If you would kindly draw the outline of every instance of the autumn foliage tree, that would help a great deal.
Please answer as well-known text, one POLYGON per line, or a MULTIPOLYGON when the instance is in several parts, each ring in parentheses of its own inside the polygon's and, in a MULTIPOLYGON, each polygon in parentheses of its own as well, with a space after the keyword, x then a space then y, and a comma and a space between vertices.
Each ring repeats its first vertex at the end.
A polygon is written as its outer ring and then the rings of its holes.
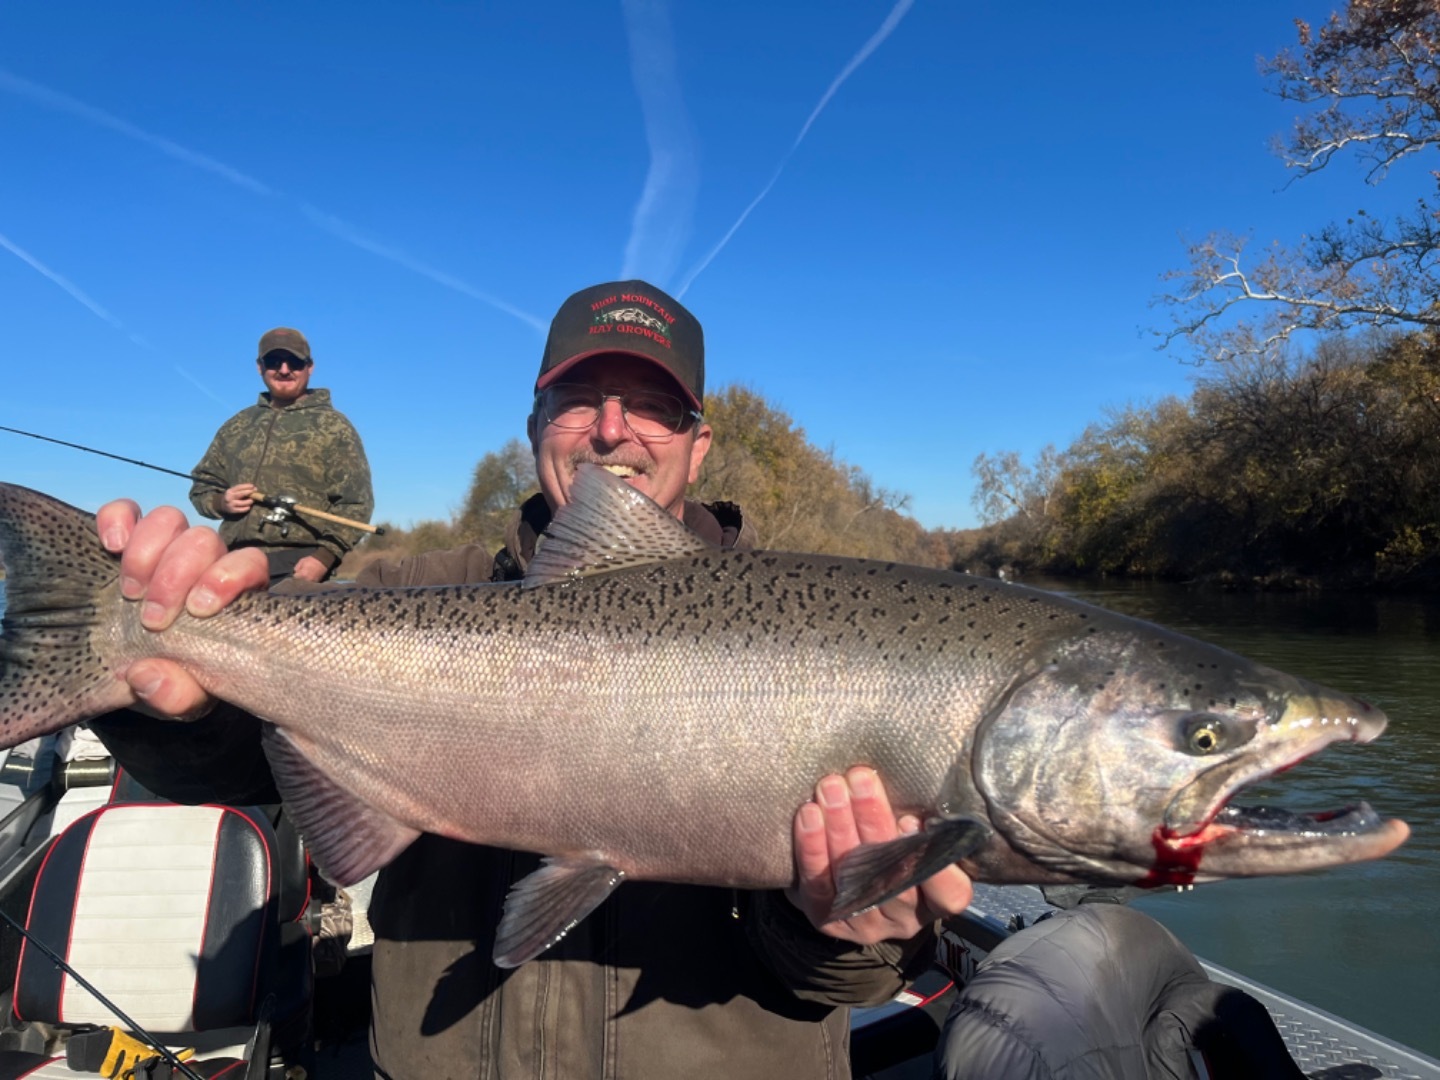
POLYGON ((496 551, 503 545, 507 526, 517 507, 538 490, 532 452, 527 444, 518 439, 511 439, 500 450, 485 454, 476 465, 462 508, 454 523, 455 543, 476 542, 496 551))
POLYGON ((1219 578, 1244 583, 1440 584, 1440 397, 1440 333, 1429 331, 1385 338, 1325 340, 1309 355, 1291 359, 1276 355, 1237 358, 1199 379, 1191 396, 1115 411, 1057 456, 1058 471, 1040 530, 1014 560, 1026 566, 1060 572, 1107 572, 1185 578, 1219 578))
POLYGON ((705 414, 716 433, 699 482, 691 493, 704 501, 723 499, 739 503, 757 530, 759 547, 842 554, 930 565, 944 565, 947 552, 913 519, 903 513, 909 497, 876 485, 865 472, 810 442, 803 428, 753 390, 736 384, 707 397, 705 414))

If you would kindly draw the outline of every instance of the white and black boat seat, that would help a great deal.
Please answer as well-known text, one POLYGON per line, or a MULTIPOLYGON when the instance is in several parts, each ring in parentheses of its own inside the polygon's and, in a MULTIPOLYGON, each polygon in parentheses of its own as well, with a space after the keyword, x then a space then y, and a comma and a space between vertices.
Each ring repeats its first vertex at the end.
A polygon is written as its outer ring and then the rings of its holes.
POLYGON ((146 787, 128 770, 117 764, 108 800, 110 804, 163 801, 156 794, 146 787))
MULTIPOLYGON (((253 809, 151 802, 107 805, 76 821, 55 841, 39 868, 26 927, 137 1023, 169 1045, 198 1048, 196 1072, 239 1061, 239 1056, 215 1052, 256 1041, 267 1058, 270 1038, 298 1045, 308 1031, 310 988, 309 935, 302 924, 281 917, 275 833, 266 817, 253 809)), ((27 941, 21 948, 13 1002, 14 1021, 64 1033, 122 1024, 99 1000, 27 941)), ((0 1055, 0 1079, 46 1075, 36 1054, 25 1064, 12 1051, 0 1055)), ((64 1066, 68 1077, 87 1075, 64 1066)))
MULTIPOLYGON (((275 834, 275 860, 277 871, 279 909, 278 916, 282 922, 299 922, 310 918, 310 861, 302 839, 287 815, 277 806, 252 807, 252 812, 261 814, 270 822, 275 834)), ((129 770, 117 766, 108 799, 110 805, 141 802, 165 802, 133 776, 129 770)))

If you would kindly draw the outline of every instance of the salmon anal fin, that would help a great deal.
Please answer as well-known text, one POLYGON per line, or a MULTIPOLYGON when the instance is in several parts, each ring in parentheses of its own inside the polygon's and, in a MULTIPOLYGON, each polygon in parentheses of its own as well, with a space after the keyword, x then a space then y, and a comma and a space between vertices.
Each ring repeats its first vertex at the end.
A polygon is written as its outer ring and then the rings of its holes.
POLYGON ((311 763, 285 731, 266 723, 262 742, 285 807, 306 843, 315 862, 328 879, 342 886, 356 883, 393 860, 420 835, 419 831, 404 825, 352 796, 311 763))
POLYGON ((597 859, 580 857, 546 857, 541 867, 515 884, 507 897, 494 948, 494 962, 500 968, 513 968, 535 957, 559 941, 572 928, 603 902, 625 877, 624 872, 597 859))
POLYGON ((957 816, 937 819, 918 832, 882 843, 862 844, 843 857, 836 870, 836 894, 828 921, 849 918, 890 899, 983 847, 992 833, 989 826, 974 817, 957 816))

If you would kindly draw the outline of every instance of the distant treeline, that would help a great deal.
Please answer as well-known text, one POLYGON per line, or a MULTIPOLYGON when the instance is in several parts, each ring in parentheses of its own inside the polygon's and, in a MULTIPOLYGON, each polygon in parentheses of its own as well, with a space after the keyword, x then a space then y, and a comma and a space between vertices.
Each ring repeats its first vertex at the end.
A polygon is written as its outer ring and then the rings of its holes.
MULTIPOLYGON (((927 530, 904 512, 909 496, 877 486, 863 470, 814 445, 792 418, 749 388, 731 385, 706 399, 706 416, 716 434, 694 497, 739 502, 762 547, 850 555, 985 573, 1115 574, 1290 588, 1318 585, 1440 587, 1440 330, 1402 336, 1331 339, 1306 356, 1239 359, 1202 371, 1190 396, 1114 410, 1063 451, 1048 447, 1028 463, 1012 452, 979 455, 974 465, 983 529, 927 530)), ((460 511, 448 521, 426 521, 370 538, 346 559, 340 574, 350 577, 369 561, 477 542, 492 551, 501 547, 515 508, 536 490, 532 457, 526 444, 514 439, 477 462, 460 511)))
POLYGON ((1285 587, 1319 585, 1436 587, 1440 573, 1440 334, 1426 331, 1401 337, 1329 340, 1308 356, 1238 359, 1197 380, 1193 395, 1115 411, 1062 452, 1049 448, 1028 464, 1012 454, 981 455, 973 467, 980 486, 975 499, 990 527, 956 539, 955 559, 1057 573, 1140 575, 1285 587))

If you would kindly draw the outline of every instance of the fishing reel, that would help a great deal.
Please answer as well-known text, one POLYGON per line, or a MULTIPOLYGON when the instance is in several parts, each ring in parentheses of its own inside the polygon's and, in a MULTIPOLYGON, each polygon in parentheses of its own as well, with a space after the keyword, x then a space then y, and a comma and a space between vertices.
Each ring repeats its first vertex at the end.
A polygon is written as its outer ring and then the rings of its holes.
POLYGON ((278 525, 281 538, 286 538, 289 534, 289 522, 295 518, 294 509, 298 502, 293 496, 258 496, 256 501, 270 511, 262 517, 262 523, 267 524, 278 525))

